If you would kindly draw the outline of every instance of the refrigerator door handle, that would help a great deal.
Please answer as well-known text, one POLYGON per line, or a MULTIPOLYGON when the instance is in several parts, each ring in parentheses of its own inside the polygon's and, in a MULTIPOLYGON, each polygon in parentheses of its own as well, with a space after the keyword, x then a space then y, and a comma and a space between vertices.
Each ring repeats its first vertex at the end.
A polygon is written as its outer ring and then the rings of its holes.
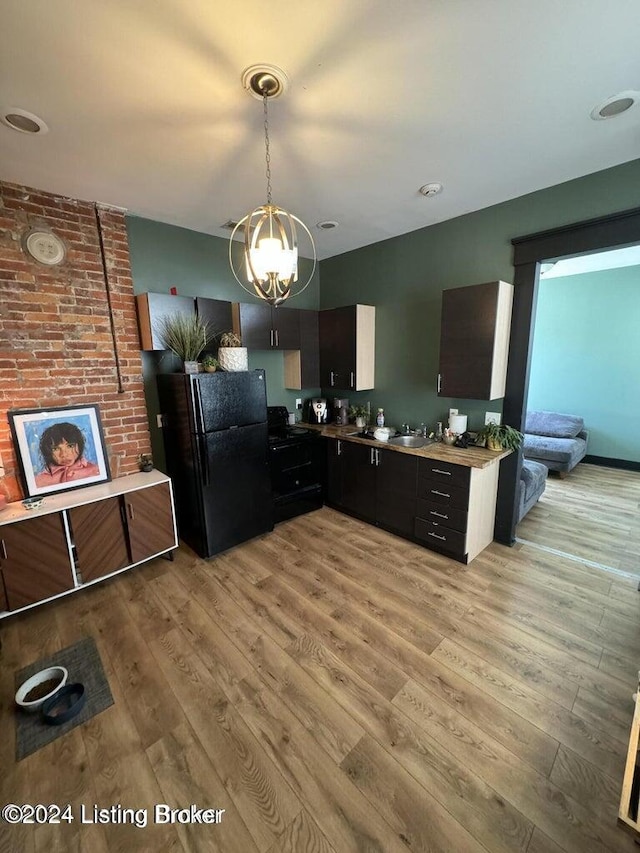
POLYGON ((192 390, 194 399, 195 413, 197 420, 197 433, 205 433, 204 415, 203 411, 200 387, 199 382, 195 381, 192 385, 192 390))
POLYGON ((198 438, 198 449, 200 457, 199 464, 201 472, 202 486, 210 486, 209 469, 207 458, 207 451, 206 436, 201 434, 198 438))

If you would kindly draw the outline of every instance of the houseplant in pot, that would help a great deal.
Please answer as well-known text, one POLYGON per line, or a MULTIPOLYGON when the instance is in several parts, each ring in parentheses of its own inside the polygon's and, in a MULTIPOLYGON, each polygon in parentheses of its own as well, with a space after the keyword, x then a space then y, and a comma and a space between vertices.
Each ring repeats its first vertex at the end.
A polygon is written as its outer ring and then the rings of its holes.
POLYGON ((350 406, 349 413, 350 417, 354 418, 356 427, 363 430, 367 425, 369 415, 369 411, 366 406, 356 405, 350 406))
POLYGON ((508 450, 515 451, 521 446, 523 439, 523 434, 511 426, 504 424, 488 423, 477 432, 478 439, 484 439, 487 449, 497 451, 508 450))
POLYGON ((240 337, 232 331, 228 331, 220 334, 220 345, 218 351, 218 360, 221 369, 233 372, 244 371, 248 370, 248 357, 247 348, 242 346, 240 337))
POLYGON ((204 356, 201 362, 203 368, 205 372, 213 373, 218 369, 219 365, 219 361, 212 354, 208 354, 204 356))
POLYGON ((138 457, 138 464, 140 472, 149 472, 153 470, 153 463, 151 455, 147 454, 140 454, 138 457))
POLYGON ((195 315, 176 314, 163 317, 160 322, 159 329, 164 345, 183 361, 185 373, 195 373, 199 371, 198 359, 211 337, 211 331, 208 323, 195 315))

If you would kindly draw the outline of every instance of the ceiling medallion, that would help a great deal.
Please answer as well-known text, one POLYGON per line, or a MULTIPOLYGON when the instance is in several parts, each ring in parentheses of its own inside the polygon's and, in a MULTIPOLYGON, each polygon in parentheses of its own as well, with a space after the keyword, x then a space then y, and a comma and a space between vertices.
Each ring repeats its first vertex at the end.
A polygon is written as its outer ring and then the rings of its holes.
POLYGON ((49 266, 53 266, 61 264, 64 260, 66 253, 65 245, 61 239, 52 232, 40 229, 32 229, 23 236, 23 247, 27 254, 40 263, 49 266))

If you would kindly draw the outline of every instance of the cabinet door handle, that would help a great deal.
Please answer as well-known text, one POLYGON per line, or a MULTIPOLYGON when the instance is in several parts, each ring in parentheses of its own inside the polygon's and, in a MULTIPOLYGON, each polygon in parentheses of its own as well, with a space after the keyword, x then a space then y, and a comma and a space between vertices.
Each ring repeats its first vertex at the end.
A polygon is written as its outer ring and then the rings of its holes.
POLYGON ((354 373, 352 370, 350 373, 350 388, 353 389, 354 389, 354 373))
POLYGON ((379 453, 380 453, 379 449, 375 449, 376 462, 376 466, 379 466, 379 458, 380 460, 379 453))
POLYGON ((439 469, 435 469, 431 468, 432 472, 444 475, 451 476, 451 472, 450 471, 446 471, 439 469))
POLYGON ((446 538, 447 537, 438 535, 432 532, 428 532, 428 535, 434 538, 436 538, 440 540, 446 541, 446 538))
POLYGON ((372 465, 376 464, 375 461, 375 450, 372 446, 372 448, 370 448, 370 464, 372 465))
POLYGON ((342 454, 342 444, 341 440, 338 440, 337 443, 337 454, 338 456, 342 454))
POLYGON ((3 538, 2 540, 0 540, 2 552, 2 555, 3 559, 7 560, 8 559, 5 542, 3 538))
POLYGON ((126 504, 129 518, 132 522, 135 519, 133 507, 131 503, 127 502, 126 504))
POLYGON ((450 494, 444 493, 434 489, 430 490, 432 494, 434 494, 448 498, 452 497, 451 496, 450 494))
POLYGON ((274 345, 274 333, 273 329, 270 329, 270 346, 273 347, 274 345))
POLYGON ((437 393, 439 394, 441 391, 441 374, 438 374, 437 385, 437 393))
POLYGON ((279 330, 276 329, 275 332, 276 347, 279 347, 279 330))
POLYGON ((334 372, 332 371, 330 371, 330 383, 331 387, 334 387, 334 372))
POLYGON ((434 511, 430 511, 429 515, 430 514, 437 517, 447 520, 449 519, 448 515, 444 514, 434 511))

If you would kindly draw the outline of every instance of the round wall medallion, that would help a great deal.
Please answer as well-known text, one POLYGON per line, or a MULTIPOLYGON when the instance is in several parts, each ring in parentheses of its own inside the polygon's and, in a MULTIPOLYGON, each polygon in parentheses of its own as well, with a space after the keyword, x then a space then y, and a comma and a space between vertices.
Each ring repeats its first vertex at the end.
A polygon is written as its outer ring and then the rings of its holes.
POLYGON ((33 230, 28 233, 24 239, 24 248, 36 261, 48 265, 56 265, 62 263, 65 257, 65 246, 62 240, 53 233, 48 231, 37 230, 33 230))

